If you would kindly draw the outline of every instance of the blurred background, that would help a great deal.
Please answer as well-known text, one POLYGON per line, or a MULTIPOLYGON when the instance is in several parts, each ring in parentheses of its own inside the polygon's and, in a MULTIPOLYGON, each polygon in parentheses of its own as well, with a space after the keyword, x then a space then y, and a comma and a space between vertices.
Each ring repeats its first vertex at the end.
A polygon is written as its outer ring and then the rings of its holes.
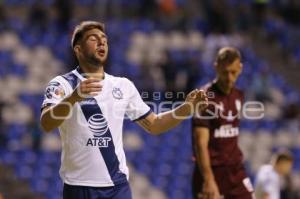
MULTIPOLYGON (((240 144, 244 154, 247 170, 253 181, 257 170, 261 165, 269 162, 271 154, 282 148, 288 149, 293 153, 295 160, 292 174, 286 178, 282 186, 282 199, 300 199, 300 94, 300 0, 73 0, 0 0, 0 177, 0 192, 5 199, 60 199, 62 194, 62 183, 58 174, 60 163, 60 140, 58 132, 47 134, 42 132, 39 124, 40 110, 44 89, 51 78, 75 68, 76 63, 70 47, 70 38, 73 28, 79 21, 89 19, 105 22, 109 43, 109 59, 105 70, 110 74, 127 77, 133 81, 141 92, 150 92, 143 100, 158 103, 164 100, 164 91, 176 92, 181 91, 187 92, 206 83, 214 78, 213 59, 218 48, 228 45, 238 47, 242 53, 244 66, 244 70, 237 84, 246 92, 247 100, 257 100, 263 102, 265 107, 265 116, 261 120, 242 120, 240 135, 240 144), (162 98, 156 98, 157 94, 161 94, 162 98)), ((186 121, 169 133, 156 137, 149 135, 134 123, 125 120, 124 141, 128 163, 131 169, 131 184, 135 199, 191 199, 191 174, 193 170, 190 121, 186 121)), ((180 97, 173 95, 172 101, 181 101, 180 97)))

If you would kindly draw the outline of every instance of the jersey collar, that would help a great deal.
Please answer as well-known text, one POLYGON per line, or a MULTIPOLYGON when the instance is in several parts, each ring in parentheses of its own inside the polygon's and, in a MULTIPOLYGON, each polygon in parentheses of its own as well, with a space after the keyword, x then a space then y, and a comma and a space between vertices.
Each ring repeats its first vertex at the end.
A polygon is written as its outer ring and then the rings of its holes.
POLYGON ((213 81, 212 88, 216 91, 221 95, 225 95, 226 96, 231 95, 234 89, 235 89, 235 85, 228 94, 224 93, 219 87, 217 83, 217 79, 216 79, 213 81))
MULTIPOLYGON (((73 69, 73 73, 81 80, 83 80, 87 77, 84 77, 84 73, 82 69, 78 66, 77 67, 74 71, 73 69)), ((108 74, 104 72, 104 74, 103 81, 108 75, 108 74)))

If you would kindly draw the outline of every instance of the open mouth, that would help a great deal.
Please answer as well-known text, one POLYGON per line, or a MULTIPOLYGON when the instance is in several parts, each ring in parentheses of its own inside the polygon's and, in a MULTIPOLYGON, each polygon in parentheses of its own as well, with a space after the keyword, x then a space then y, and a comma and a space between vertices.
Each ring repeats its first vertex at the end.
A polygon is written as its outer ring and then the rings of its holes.
POLYGON ((105 50, 101 49, 97 50, 97 52, 100 56, 104 56, 105 54, 105 50))

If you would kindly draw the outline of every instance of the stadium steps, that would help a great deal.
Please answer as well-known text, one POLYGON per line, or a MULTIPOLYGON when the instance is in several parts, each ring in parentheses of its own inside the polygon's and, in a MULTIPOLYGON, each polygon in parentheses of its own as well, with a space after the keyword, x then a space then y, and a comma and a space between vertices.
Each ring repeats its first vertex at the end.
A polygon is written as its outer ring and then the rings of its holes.
POLYGON ((271 38, 265 33, 260 30, 253 30, 250 35, 251 42, 248 44, 252 44, 252 48, 254 49, 258 56, 262 58, 267 60, 270 63, 272 63, 272 70, 273 70, 279 74, 281 74, 288 82, 292 86, 299 91, 300 91, 300 82, 299 75, 300 77, 299 62, 297 65, 297 62, 287 53, 286 49, 282 48, 277 41, 271 38))
POLYGON ((19 180, 21 179, 17 179, 12 168, 8 166, 0 165, 0 193, 3 195, 4 199, 45 199, 41 196, 38 196, 31 191, 30 186, 24 181, 19 180))

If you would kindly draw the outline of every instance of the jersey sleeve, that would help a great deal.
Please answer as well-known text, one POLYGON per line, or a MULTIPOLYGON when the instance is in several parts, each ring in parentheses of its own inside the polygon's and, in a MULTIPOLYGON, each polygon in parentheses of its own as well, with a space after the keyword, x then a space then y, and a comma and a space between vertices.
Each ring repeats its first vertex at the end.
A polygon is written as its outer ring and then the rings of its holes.
MULTIPOLYGON (((211 107, 210 106, 208 107, 204 110, 201 112, 195 113, 192 119, 192 126, 195 127, 204 127, 209 128, 210 124, 210 114, 207 112, 209 111, 211 107)), ((200 88, 200 89, 205 91, 206 93, 208 89, 207 86, 204 86, 200 88)))
POLYGON ((272 193, 274 189, 272 182, 272 178, 271 180, 270 177, 266 176, 264 176, 261 178, 261 182, 260 183, 263 193, 272 194, 272 193))
POLYGON ((44 95, 44 99, 41 108, 41 112, 45 107, 55 105, 59 103, 65 97, 67 92, 66 88, 63 83, 58 76, 49 82, 45 90, 44 95))
POLYGON ((152 112, 150 108, 142 99, 137 89, 133 83, 129 80, 125 80, 128 81, 128 90, 131 92, 128 104, 126 108, 126 114, 132 122, 133 121, 137 121, 144 118, 152 112))
POLYGON ((273 181, 271 177, 271 174, 268 173, 264 171, 266 170, 260 169, 256 178, 256 183, 259 188, 259 189, 262 193, 266 193, 271 195, 274 190, 275 186, 273 183, 274 183, 274 179, 273 181))
POLYGON ((195 115, 192 119, 192 123, 193 127, 204 127, 209 128, 210 124, 209 120, 210 121, 207 117, 208 115, 204 110, 201 114, 200 112, 200 115, 195 115))

